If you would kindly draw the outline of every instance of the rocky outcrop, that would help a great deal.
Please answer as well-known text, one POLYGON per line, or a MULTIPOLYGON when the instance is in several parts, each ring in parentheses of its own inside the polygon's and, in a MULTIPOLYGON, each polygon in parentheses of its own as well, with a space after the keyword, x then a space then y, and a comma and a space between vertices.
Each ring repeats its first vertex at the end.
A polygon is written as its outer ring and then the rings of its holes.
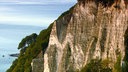
POLYGON ((32 72, 43 72, 44 68, 43 70, 44 66, 43 68, 43 58, 39 58, 37 59, 33 59, 31 64, 32 68, 32 72))
POLYGON ((44 63, 43 65, 44 61, 43 56, 43 51, 41 51, 37 56, 37 57, 33 59, 31 63, 32 71, 33 72, 43 72, 44 68, 44 63))
MULTIPOLYGON (((71 11, 61 18, 55 21, 53 25, 52 31, 50 37, 49 45, 44 55, 44 72, 74 72, 78 70, 79 70, 93 59, 99 59, 103 60, 108 59, 112 62, 109 65, 110 68, 113 68, 115 63, 116 63, 118 57, 121 56, 121 58, 122 62, 125 55, 125 53, 124 36, 128 27, 128 10, 126 7, 126 5, 123 0, 121 0, 119 1, 117 6, 117 2, 112 2, 108 7, 106 3, 105 7, 102 2, 97 2, 94 0, 90 1, 86 0, 78 0, 78 2, 75 6, 71 11)), ((103 0, 98 0, 101 1, 103 0)))

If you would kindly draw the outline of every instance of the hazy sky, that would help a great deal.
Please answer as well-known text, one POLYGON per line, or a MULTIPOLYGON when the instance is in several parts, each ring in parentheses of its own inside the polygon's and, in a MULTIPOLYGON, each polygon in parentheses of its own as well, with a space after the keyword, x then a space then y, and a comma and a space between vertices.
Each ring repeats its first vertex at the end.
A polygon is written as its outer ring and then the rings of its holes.
POLYGON ((10 24, 23 25, 27 25, 42 26, 47 26, 51 23, 62 13, 67 10, 76 3, 76 0, 0 0, 0 24, 10 24))
POLYGON ((49 2, 55 2, 56 3, 63 2, 67 3, 65 2, 76 2, 76 0, 0 0, 0 2, 40 2, 44 3, 49 2))

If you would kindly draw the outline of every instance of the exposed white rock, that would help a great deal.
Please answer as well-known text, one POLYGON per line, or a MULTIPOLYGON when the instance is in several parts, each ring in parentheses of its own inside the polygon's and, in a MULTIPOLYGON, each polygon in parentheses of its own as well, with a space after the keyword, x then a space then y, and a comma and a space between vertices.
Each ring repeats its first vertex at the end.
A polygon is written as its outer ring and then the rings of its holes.
POLYGON ((121 6, 121 9, 114 8, 114 6, 113 5, 109 7, 103 7, 103 6, 92 1, 93 2, 82 4, 77 3, 71 13, 68 14, 62 18, 54 22, 52 30, 50 37, 49 45, 44 56, 44 72, 70 72, 70 69, 73 68, 73 70, 79 70, 93 59, 103 59, 101 60, 109 59, 112 63, 111 68, 117 60, 117 58, 119 55, 120 53, 122 60, 123 60, 125 53, 124 39, 124 35, 128 25, 128 11, 124 6, 123 0, 119 5, 121 6), (70 56, 66 56, 66 54, 68 55, 70 56), (68 62, 68 66, 67 64, 66 62, 68 62), (70 54, 71 52, 71 56, 70 54), (54 64, 53 62, 54 60, 54 64))
POLYGON ((48 59, 48 57, 46 53, 44 56, 44 72, 49 72, 48 59))

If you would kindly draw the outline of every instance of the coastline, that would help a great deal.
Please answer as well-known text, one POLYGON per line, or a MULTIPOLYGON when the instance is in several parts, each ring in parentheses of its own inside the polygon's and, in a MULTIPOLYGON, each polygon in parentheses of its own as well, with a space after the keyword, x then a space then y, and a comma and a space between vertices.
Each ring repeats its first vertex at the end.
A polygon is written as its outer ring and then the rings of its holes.
POLYGON ((19 53, 15 53, 17 54, 9 54, 9 56, 14 57, 18 57, 19 55, 19 53))

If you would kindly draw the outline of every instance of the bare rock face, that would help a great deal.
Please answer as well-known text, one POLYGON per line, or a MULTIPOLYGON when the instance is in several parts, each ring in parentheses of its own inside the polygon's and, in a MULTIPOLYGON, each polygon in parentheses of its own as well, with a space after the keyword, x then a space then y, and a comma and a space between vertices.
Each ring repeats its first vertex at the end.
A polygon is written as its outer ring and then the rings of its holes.
POLYGON ((33 59, 31 64, 32 68, 32 72, 43 72, 44 68, 43 70, 44 66, 43 68, 43 59, 41 58, 37 58, 39 59, 33 59))
POLYGON ((118 56, 122 55, 121 56, 121 57, 122 62, 125 55, 125 53, 124 36, 128 27, 128 10, 126 7, 126 5, 123 0, 120 0, 120 1, 117 8, 117 4, 113 3, 112 2, 111 6, 106 7, 102 5, 99 1, 99 3, 93 0, 88 2, 85 2, 89 0, 78 0, 78 2, 70 13, 67 14, 63 17, 55 21, 54 23, 50 37, 49 45, 44 56, 44 72, 74 72, 78 70, 79 70, 93 59, 101 59, 103 60, 108 59, 112 62, 111 63, 109 67, 113 68, 114 66, 114 64, 117 60, 118 56))

